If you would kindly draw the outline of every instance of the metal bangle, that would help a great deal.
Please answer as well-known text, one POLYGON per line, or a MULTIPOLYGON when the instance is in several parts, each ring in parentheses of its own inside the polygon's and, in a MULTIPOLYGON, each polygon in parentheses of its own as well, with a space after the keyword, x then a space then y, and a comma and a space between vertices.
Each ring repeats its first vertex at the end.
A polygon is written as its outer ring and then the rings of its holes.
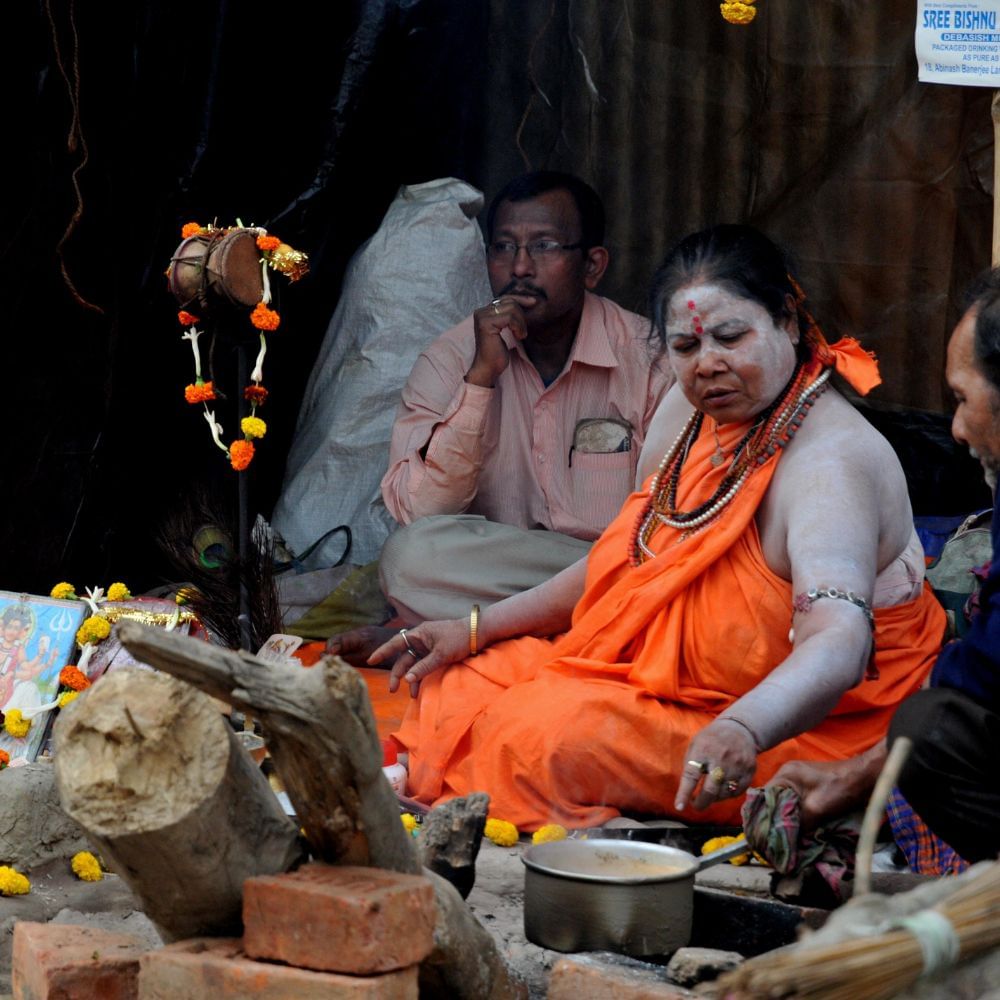
POLYGON ((478 622, 480 609, 478 604, 473 604, 471 608, 470 619, 469 653, 470 657, 474 657, 478 655, 478 622))

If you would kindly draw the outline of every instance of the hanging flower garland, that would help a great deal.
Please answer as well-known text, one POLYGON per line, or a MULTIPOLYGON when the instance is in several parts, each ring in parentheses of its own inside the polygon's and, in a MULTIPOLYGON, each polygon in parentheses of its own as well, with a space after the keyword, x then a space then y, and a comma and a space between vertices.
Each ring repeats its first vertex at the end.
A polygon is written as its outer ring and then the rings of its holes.
MULTIPOLYGON (((182 227, 181 234, 184 240, 203 235, 211 240, 240 232, 253 233, 260 261, 262 296, 250 313, 250 323, 259 333, 259 348, 249 385, 244 387, 243 395, 250 405, 250 414, 241 420, 240 429, 243 436, 225 444, 223 438, 225 432, 210 404, 224 398, 216 387, 212 378, 204 379, 198 340, 205 332, 197 327, 202 321, 199 315, 182 308, 178 313, 178 321, 185 330, 181 339, 190 342, 194 360, 194 382, 185 387, 185 400, 192 405, 201 405, 213 442, 228 458, 233 469, 243 471, 250 465, 255 453, 255 442, 264 437, 267 431, 266 422, 257 415, 257 410, 266 402, 268 391, 263 384, 263 365, 267 350, 266 334, 277 330, 281 322, 280 314, 271 307, 272 298, 269 276, 270 269, 283 274, 293 283, 308 273, 308 256, 294 249, 260 227, 244 227, 237 219, 238 225, 227 229, 190 222, 182 227)), ((167 271, 168 280, 174 288, 174 269, 183 264, 190 266, 190 261, 175 257, 167 271)), ((206 251, 204 267, 207 271, 210 251, 206 251)))
POLYGON ((727 0, 719 5, 723 18, 730 23, 740 25, 746 25, 753 21, 757 13, 754 4, 757 0, 746 0, 746 2, 731 2, 727 0))

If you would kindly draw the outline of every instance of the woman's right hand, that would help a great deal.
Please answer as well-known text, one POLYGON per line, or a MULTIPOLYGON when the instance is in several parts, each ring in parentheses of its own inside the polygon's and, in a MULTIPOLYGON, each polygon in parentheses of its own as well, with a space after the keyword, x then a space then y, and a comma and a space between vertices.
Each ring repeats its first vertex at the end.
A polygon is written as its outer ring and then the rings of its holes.
POLYGON ((402 679, 409 684, 411 697, 417 697, 422 679, 435 671, 465 659, 470 653, 470 628, 468 618, 425 622, 418 626, 401 630, 374 651, 367 661, 373 666, 392 661, 389 683, 389 692, 396 692, 402 679))

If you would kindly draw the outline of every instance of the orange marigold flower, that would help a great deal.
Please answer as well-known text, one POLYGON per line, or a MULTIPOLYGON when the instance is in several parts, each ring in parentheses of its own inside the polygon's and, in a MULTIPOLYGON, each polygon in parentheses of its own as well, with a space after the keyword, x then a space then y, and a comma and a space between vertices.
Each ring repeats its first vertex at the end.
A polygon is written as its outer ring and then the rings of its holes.
POLYGON ((254 327, 264 331, 273 331, 277 329, 280 323, 280 315, 275 311, 267 308, 263 302, 259 302, 254 309, 250 318, 254 327))
POLYGON ((256 244, 259 249, 266 252, 276 250, 280 245, 281 241, 276 237, 268 235, 262 235, 257 237, 256 244))
POLYGON ((187 327, 195 325, 200 321, 199 317, 185 310, 180 310, 178 313, 178 320, 181 325, 187 327))
POLYGON ((9 764, 10 758, 8 752, 4 750, 0 749, 0 770, 4 769, 9 764))
POLYGON ((244 388, 244 398, 253 404, 259 406, 264 404, 269 395, 268 391, 264 386, 256 384, 251 384, 244 388))
POLYGON ((196 222, 188 222, 182 227, 181 234, 183 239, 186 239, 200 232, 202 228, 200 224, 196 222))
POLYGON ((248 467, 254 455, 255 449, 253 443, 247 440, 236 440, 230 446, 229 453, 232 467, 237 471, 243 471, 248 467))
POLYGON ((188 385, 185 389, 185 398, 188 403, 194 404, 215 400, 216 396, 212 380, 188 385))
POLYGON ((81 691, 86 689, 91 685, 91 681, 75 666, 71 665, 67 665, 60 671, 59 680, 60 686, 67 687, 74 691, 81 691))

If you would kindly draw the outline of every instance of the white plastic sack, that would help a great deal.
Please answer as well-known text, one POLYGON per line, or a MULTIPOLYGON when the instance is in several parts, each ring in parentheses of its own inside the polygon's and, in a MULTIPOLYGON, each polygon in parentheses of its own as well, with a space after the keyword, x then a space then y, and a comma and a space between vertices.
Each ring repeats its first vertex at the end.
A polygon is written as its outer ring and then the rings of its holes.
MULTIPOLYGON (((282 492, 271 521, 293 551, 301 552, 331 527, 348 523, 354 536, 349 562, 361 565, 376 558, 395 523, 382 504, 378 485, 387 468, 390 432, 400 392, 421 349, 492 297, 486 271, 483 238, 475 218, 483 205, 483 193, 463 181, 446 178, 401 188, 376 233, 355 253, 347 269, 342 293, 306 389, 287 465, 282 492)), ((343 536, 338 534, 318 548, 305 563, 313 569, 333 564, 343 553, 343 536)))

